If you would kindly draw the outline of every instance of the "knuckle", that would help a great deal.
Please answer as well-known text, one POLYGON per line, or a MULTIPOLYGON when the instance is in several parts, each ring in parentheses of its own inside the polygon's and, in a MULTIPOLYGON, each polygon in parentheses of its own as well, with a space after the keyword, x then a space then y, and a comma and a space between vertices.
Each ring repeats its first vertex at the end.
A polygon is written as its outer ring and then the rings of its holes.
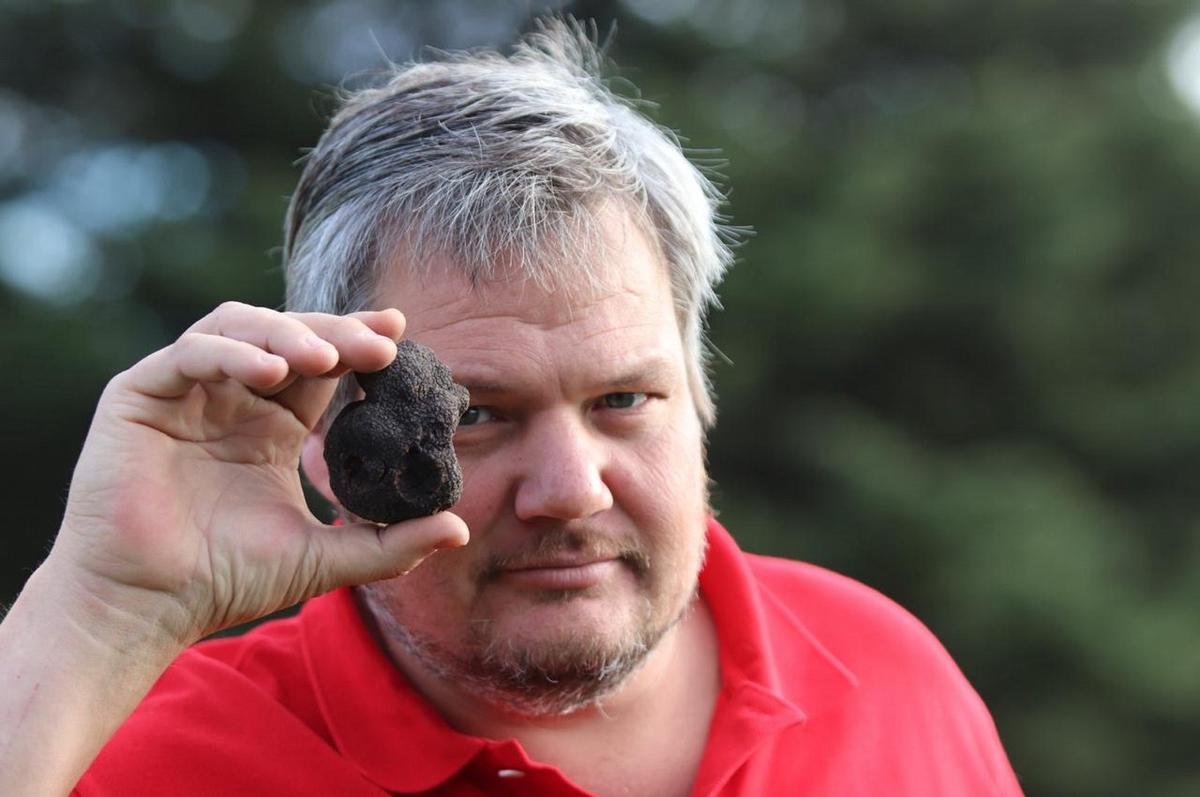
POLYGON ((348 332, 355 334, 360 334, 364 332, 374 332, 361 316, 351 316, 341 319, 348 332))
POLYGON ((243 312, 251 307, 243 302, 233 300, 228 300, 223 302, 214 309, 214 314, 225 315, 241 312, 243 312))
POLYGON ((281 318, 281 314, 268 308, 264 307, 243 304, 239 310, 240 315, 251 321, 265 325, 269 325, 276 322, 281 318))
POLYGON ((171 347, 177 352, 188 352, 203 344, 209 337, 201 333, 193 331, 187 331, 180 336, 171 347))
POLYGON ((288 318, 298 325, 302 325, 307 331, 324 332, 338 328, 341 318, 337 316, 320 312, 309 312, 307 313, 287 313, 288 318))
POLYGON ((99 403, 103 404, 111 401, 114 396, 119 393, 125 391, 134 379, 133 371, 138 365, 134 365, 115 374, 107 383, 102 391, 99 399, 99 403))

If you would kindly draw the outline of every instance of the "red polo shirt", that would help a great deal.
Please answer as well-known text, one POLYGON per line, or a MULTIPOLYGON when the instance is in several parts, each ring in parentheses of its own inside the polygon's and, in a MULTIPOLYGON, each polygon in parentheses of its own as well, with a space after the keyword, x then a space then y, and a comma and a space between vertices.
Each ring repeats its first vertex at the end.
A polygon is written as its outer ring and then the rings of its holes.
MULTIPOLYGON (((1021 793, 985 707, 931 633, 899 607, 861 584, 811 565, 745 554, 715 520, 709 527, 710 551, 699 583, 719 633, 722 686, 692 795, 948 795, 1017 795, 1021 793)), ((371 637, 347 589, 309 601, 298 616, 262 625, 244 636, 200 643, 177 659, 101 753, 76 788, 79 795, 335 795, 373 797, 389 794, 473 795, 586 795, 554 767, 530 759, 516 740, 473 737, 454 731, 412 688, 371 637)))

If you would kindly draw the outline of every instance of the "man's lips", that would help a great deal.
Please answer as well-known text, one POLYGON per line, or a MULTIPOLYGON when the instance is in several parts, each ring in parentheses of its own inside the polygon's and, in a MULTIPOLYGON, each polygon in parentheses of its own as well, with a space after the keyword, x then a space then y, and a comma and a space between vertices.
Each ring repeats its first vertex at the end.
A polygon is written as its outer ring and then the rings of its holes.
POLYGON ((548 590, 569 590, 584 589, 598 585, 615 576, 622 566, 620 560, 615 558, 582 560, 563 558, 503 569, 499 574, 501 579, 511 584, 528 588, 548 590))

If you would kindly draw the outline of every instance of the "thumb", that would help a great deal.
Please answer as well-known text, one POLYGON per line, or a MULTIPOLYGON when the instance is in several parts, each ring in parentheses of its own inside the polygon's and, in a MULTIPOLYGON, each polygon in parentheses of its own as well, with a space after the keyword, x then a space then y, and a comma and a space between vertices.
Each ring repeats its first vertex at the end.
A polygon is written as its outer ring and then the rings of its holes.
POLYGON ((384 527, 368 523, 350 523, 339 526, 324 526, 314 533, 311 541, 316 553, 315 559, 321 572, 316 573, 316 583, 324 585, 324 591, 345 585, 356 585, 392 577, 409 572, 436 550, 463 546, 469 541, 469 531, 464 521, 449 511, 384 527))

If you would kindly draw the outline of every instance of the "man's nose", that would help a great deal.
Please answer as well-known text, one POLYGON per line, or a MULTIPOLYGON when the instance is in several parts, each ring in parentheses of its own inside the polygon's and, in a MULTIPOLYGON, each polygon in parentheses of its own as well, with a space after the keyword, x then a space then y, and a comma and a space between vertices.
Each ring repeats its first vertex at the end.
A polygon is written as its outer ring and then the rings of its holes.
POLYGON ((611 507, 614 499, 604 478, 607 461, 606 448, 587 427, 585 419, 560 416, 540 418, 527 432, 527 439, 521 455, 519 480, 515 497, 515 512, 522 521, 543 518, 566 520, 590 517, 611 507))

